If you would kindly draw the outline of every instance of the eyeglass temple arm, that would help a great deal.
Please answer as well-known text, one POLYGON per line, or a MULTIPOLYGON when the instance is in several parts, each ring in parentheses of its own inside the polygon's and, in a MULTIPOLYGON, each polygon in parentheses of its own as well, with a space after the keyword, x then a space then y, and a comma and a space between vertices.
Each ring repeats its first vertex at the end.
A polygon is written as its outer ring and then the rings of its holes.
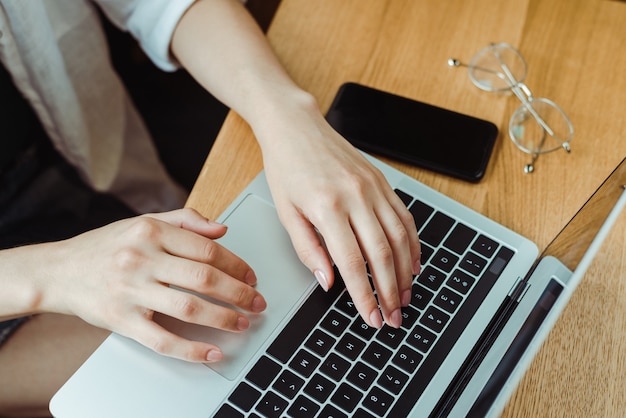
MULTIPOLYGON (((493 54, 497 57, 504 72, 504 73, 486 68, 472 65, 471 68, 472 68, 495 75, 507 83, 509 87, 532 115, 538 122, 542 128, 546 130, 549 135, 555 137, 554 133, 551 129, 532 107, 530 103, 532 99, 532 94, 527 86, 517 81, 513 76, 507 65, 502 60, 495 50, 493 54), (523 89, 524 95, 519 91, 523 89)), ((451 58, 448 61, 448 65, 454 67, 464 67, 469 68, 471 66, 457 59, 451 58)))
POLYGON ((555 136, 554 132, 539 115, 532 106, 530 102, 532 101, 532 94, 529 88, 524 84, 517 81, 508 67, 496 49, 492 48, 493 53, 500 63, 502 69, 506 75, 512 91, 524 105, 526 108, 548 134, 563 143, 560 139, 555 136))

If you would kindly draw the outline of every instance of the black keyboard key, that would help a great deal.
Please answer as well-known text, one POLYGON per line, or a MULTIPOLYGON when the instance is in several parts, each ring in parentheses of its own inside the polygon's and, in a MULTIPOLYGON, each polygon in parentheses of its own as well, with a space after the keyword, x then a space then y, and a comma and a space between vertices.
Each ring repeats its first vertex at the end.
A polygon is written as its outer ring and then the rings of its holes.
POLYGON ((409 208, 409 210, 412 214, 414 218, 418 231, 420 230, 434 211, 434 209, 426 204, 419 201, 415 201, 409 208))
POLYGON ((460 258, 451 252, 445 249, 441 248, 436 253, 431 260, 431 264, 437 267, 446 272, 450 272, 454 267, 460 258))
POLYGON ((435 341, 436 335, 430 331, 419 325, 417 325, 412 331, 407 339, 407 343, 423 353, 426 353, 431 348, 435 341))
POLYGON ((399 329, 394 328, 387 325, 384 325, 377 334, 376 339, 391 348, 397 348, 403 340, 407 332, 401 328, 399 329))
POLYGON ((358 357, 365 346, 365 342, 364 342, 357 337, 351 334, 346 333, 336 345, 335 350, 350 360, 354 360, 358 357))
POLYGON ((412 294, 411 305, 421 310, 425 309, 428 304, 434 295, 434 293, 428 290, 419 284, 416 283, 412 285, 412 294))
POLYGON ((419 311, 410 306, 402 308, 402 327, 409 329, 413 327, 419 316, 419 311))
POLYGON ((475 279, 464 272, 459 270, 455 270, 450 277, 446 283, 449 286, 458 292, 462 294, 466 294, 470 290, 474 283, 475 279))
MULTIPOLYGON (((303 305, 285 327, 267 350, 267 353, 285 365, 300 345, 310 334, 321 318, 328 310, 345 286, 341 280, 335 280, 335 283, 328 293, 318 286, 311 294, 303 305)), ((335 270, 336 278, 340 277, 338 271, 335 270)))
POLYGON ((313 418, 320 408, 321 407, 306 397, 304 396, 299 396, 287 411, 289 416, 295 418, 313 418))
POLYGON ((463 224, 458 223, 454 228, 444 243, 444 246, 458 254, 463 254, 469 246, 471 242, 476 235, 477 232, 463 224))
POLYGON ((419 322, 436 332, 441 332, 450 318, 450 316, 439 309, 432 306, 430 306, 422 316, 419 322))
POLYGON ((484 235, 480 235, 472 246, 472 250, 473 250, 487 258, 491 258, 495 252, 498 248, 498 244, 494 241, 484 235))
POLYGON ((423 355, 419 353, 405 345, 403 345, 398 351, 392 360, 392 363, 400 368, 411 375, 416 369, 423 358, 423 355))
POLYGON ((394 191, 402 201, 407 208, 413 200, 413 197, 406 193, 398 189, 395 189, 394 191))
POLYGON ((321 323, 321 327, 330 333, 336 336, 341 335, 346 328, 350 324, 350 319, 349 319, 335 310, 331 310, 324 319, 321 323))
POLYGON ((435 299, 434 302, 435 305, 441 308, 449 313, 454 313, 461 303, 463 298, 457 293, 446 287, 443 287, 442 289, 435 299))
POLYGON ((254 406, 261 396, 261 392, 256 389, 245 382, 241 382, 238 386, 233 392, 228 399, 231 403, 243 410, 247 413, 254 406))
POLYGON ((280 393, 289 399, 293 399, 303 385, 304 384, 304 380, 288 370, 284 370, 273 385, 273 389, 280 393))
POLYGON ((336 381, 341 380, 346 373, 350 367, 350 363, 335 353, 331 353, 323 363, 320 369, 321 372, 325 374, 332 379, 336 381))
POLYGON ((231 406, 227 404, 223 404, 213 417, 216 418, 244 418, 244 414, 241 413, 231 406))
POLYGON ((334 306, 343 312, 343 313, 352 318, 358 315, 358 312, 353 301, 352 300, 348 292, 346 290, 338 300, 334 306))
POLYGON ((317 367, 321 361, 317 357, 305 350, 301 349, 297 353, 289 364, 290 368, 305 377, 309 377, 312 373, 317 367))
POLYGON ((375 415, 374 415, 367 411, 361 408, 359 408, 352 414, 352 418, 376 418, 375 415))
POLYGON ((476 254, 472 252, 468 252, 458 266, 466 271, 476 276, 480 275, 484 270, 484 269, 487 264, 487 260, 476 254))
POLYGON ((348 415, 342 412, 333 406, 331 405, 326 405, 323 409, 318 418, 348 418, 348 415))
POLYGON ((376 369, 381 370, 385 365, 391 356, 392 352, 389 349, 374 341, 369 346, 363 354, 362 359, 371 365, 376 369))
POLYGON ((304 392, 312 398, 316 400, 320 403, 325 403, 328 398, 336 387, 336 384, 331 381, 323 376, 316 373, 305 387, 304 392))
MULTIPOLYGON (((379 416, 386 416, 393 402, 393 397, 381 389, 377 387, 373 387, 371 391, 368 393, 363 402, 364 406, 375 414, 379 416)), ((404 415, 389 415, 399 417, 408 415, 408 413, 404 415)))
POLYGON ((272 381, 279 373, 281 369, 281 366, 266 356, 262 356, 257 362, 247 375, 246 379, 254 384, 261 389, 266 389, 272 381))
POLYGON ((425 242, 435 247, 438 246, 454 224, 454 220, 441 212, 437 212, 429 221, 420 234, 420 239, 425 242))
POLYGON ((288 405, 288 402, 276 394, 271 392, 268 392, 259 403, 255 409, 264 416, 270 418, 277 418, 282 416, 288 405))
POLYGON ((420 261, 421 265, 425 265, 430 259, 434 253, 434 249, 426 244, 422 242, 420 242, 421 252, 420 261))
POLYGON ((446 279, 446 274, 436 269, 431 266, 427 266, 420 274, 417 279, 417 282, 425 286, 434 291, 437 291, 446 279))
POLYGON ((355 334, 367 341, 371 339, 377 331, 377 329, 368 325, 360 317, 355 320, 350 328, 350 331, 355 334))
POLYGON ((408 380, 409 376, 392 366, 388 366, 379 378, 377 383, 383 388, 396 395, 400 393, 408 380))
POLYGON ((361 362, 357 362, 348 375, 347 378, 348 381, 357 387, 363 390, 367 390, 372 384, 378 375, 378 372, 365 364, 361 362))
POLYGON ((362 392, 359 390, 346 383, 342 383, 333 395, 331 399, 332 403, 348 413, 352 412, 360 401, 363 396, 362 392))
POLYGON ((324 357, 330 350, 337 340, 326 333, 318 329, 316 329, 306 342, 305 347, 321 357, 324 357))

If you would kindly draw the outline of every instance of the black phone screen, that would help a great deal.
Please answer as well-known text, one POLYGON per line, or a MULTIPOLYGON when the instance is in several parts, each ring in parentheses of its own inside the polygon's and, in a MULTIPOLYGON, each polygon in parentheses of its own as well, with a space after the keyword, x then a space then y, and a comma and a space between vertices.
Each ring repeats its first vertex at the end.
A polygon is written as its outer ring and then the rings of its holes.
POLYGON ((466 115, 368 87, 354 83, 345 83, 340 89, 327 115, 327 119, 331 126, 354 145, 364 151, 373 153, 468 181, 477 182, 483 177, 498 133, 497 127, 491 122, 466 115))

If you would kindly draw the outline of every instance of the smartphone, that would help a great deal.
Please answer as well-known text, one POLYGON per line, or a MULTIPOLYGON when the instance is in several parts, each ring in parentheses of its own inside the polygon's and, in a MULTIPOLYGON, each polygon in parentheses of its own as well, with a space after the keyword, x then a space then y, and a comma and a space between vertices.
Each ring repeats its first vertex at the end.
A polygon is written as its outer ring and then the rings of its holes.
POLYGON ((484 176, 498 133, 497 127, 491 122, 355 83, 347 83, 341 86, 327 114, 327 119, 333 128, 359 149, 471 182, 477 182, 484 176))

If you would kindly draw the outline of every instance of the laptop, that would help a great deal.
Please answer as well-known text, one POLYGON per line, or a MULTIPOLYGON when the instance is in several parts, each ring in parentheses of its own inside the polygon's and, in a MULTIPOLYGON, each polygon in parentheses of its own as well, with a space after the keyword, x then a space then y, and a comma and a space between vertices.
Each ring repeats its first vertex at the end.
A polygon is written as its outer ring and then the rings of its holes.
POLYGON ((358 316, 340 278, 328 293, 323 292, 310 272, 299 262, 288 236, 279 221, 262 171, 218 219, 229 226, 229 232, 219 241, 248 262, 258 275, 258 288, 268 301, 267 311, 251 318, 251 329, 238 335, 160 317, 162 325, 188 338, 207 340, 222 347, 226 359, 212 365, 194 364, 162 356, 128 338, 112 333, 55 395, 49 406, 55 417, 235 417, 248 416, 393 417, 494 416, 498 415, 564 308, 626 202, 626 159, 622 162, 540 256, 536 244, 372 157, 367 156, 383 173, 415 217, 422 243, 422 273, 414 278, 412 304, 403 311, 403 324, 399 330, 384 326, 380 331, 368 327, 358 316))

